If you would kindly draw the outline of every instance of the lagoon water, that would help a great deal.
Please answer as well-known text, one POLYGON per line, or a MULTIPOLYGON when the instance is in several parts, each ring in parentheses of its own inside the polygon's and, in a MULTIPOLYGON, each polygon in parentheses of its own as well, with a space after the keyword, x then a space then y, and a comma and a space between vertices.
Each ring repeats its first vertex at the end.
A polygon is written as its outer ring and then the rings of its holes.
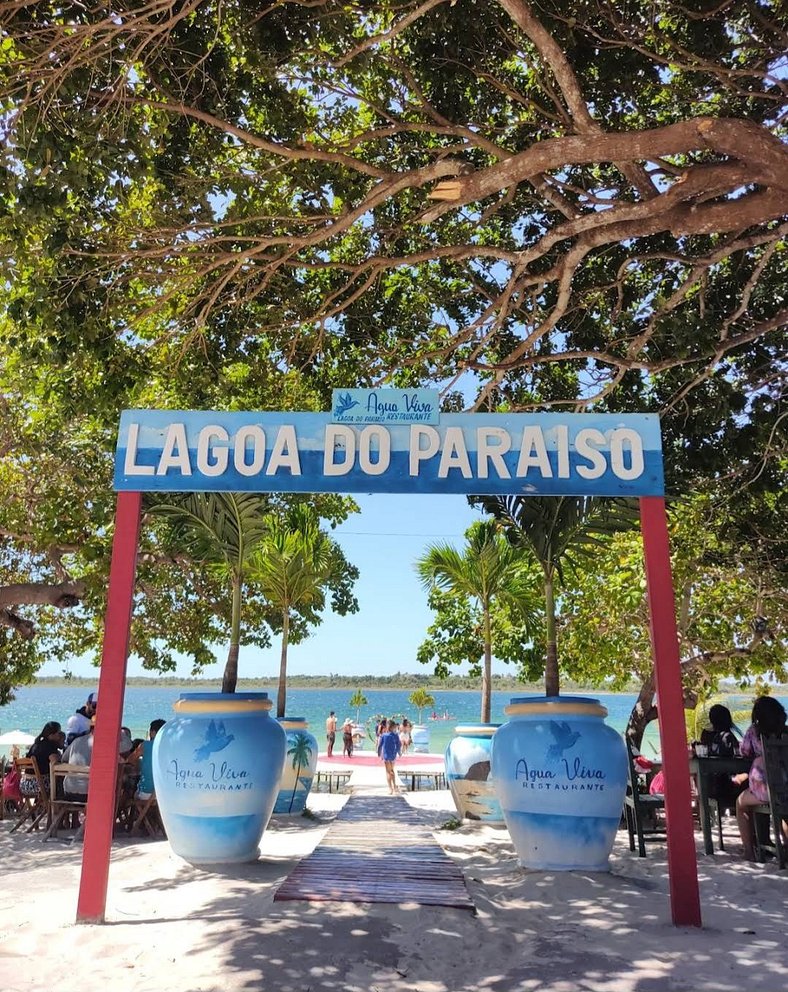
MULTIPOLYGON (((91 689, 83 687, 37 685, 18 689, 15 700, 0 709, 0 734, 19 729, 35 736, 48 720, 57 720, 64 724, 70 714, 83 704, 91 689)), ((348 705, 354 689, 293 689, 288 690, 288 715, 304 716, 318 739, 322 751, 325 746, 324 722, 330 710, 334 709, 340 725, 347 716, 356 721, 356 711, 348 705)), ((146 737, 149 724, 155 718, 169 719, 172 715, 172 704, 183 691, 200 691, 199 685, 191 689, 151 685, 147 686, 130 686, 126 688, 123 721, 135 737, 146 737)), ((422 712, 422 721, 431 729, 430 751, 441 754, 451 738, 457 723, 479 721, 480 698, 478 691, 450 691, 432 690, 437 715, 449 714, 449 719, 431 720, 431 710, 422 712)), ((360 710, 360 722, 371 727, 378 714, 400 718, 403 714, 417 723, 418 713, 407 700, 411 690, 387 690, 371 689, 363 691, 369 703, 360 710)), ((609 710, 608 723, 620 732, 624 729, 636 697, 632 694, 614 694, 590 692, 579 694, 598 697, 609 710)), ((492 722, 505 722, 504 709, 513 695, 528 695, 528 690, 492 692, 492 722)), ((657 726, 654 722, 649 728, 643 750, 646 755, 659 753, 657 726)), ((735 696, 727 703, 733 709, 749 709, 753 697, 735 696)), ((276 688, 273 684, 263 688, 275 704, 276 688)))

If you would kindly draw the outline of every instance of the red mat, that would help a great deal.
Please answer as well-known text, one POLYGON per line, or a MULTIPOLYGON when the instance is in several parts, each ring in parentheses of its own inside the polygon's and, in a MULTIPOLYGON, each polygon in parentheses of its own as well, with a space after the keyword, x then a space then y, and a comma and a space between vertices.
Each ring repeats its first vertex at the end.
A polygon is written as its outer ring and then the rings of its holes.
MULTIPOLYGON (((320 766, 329 766, 340 765, 344 768, 350 769, 354 765, 361 766, 382 765, 382 761, 376 754, 361 752, 354 752, 352 758, 334 753, 330 758, 322 752, 319 756, 320 766)), ((409 768, 426 765, 435 765, 444 763, 441 755, 415 754, 397 758, 396 768, 403 771, 409 768)))
POLYGON ((343 901, 359 903, 412 903, 475 910, 467 891, 461 870, 443 851, 417 813, 402 797, 357 797, 350 798, 318 848, 298 865, 274 895, 274 901, 343 901))

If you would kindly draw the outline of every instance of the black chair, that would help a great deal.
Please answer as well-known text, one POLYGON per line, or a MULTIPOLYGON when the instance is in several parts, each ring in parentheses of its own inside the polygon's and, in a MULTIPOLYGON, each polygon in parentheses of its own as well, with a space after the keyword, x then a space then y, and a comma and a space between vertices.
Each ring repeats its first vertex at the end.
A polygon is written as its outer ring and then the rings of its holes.
POLYGON ((763 849, 770 850, 777 858, 780 869, 788 867, 788 846, 783 828, 783 822, 788 820, 788 735, 780 738, 770 737, 762 737, 765 776, 769 795, 768 809, 773 833, 773 843, 769 844, 758 838, 756 833, 756 856, 763 861, 763 849))
POLYGON ((661 794, 653 795, 648 794, 648 787, 656 769, 644 776, 638 773, 635 763, 631 743, 627 740, 628 774, 628 786, 625 798, 624 813, 628 830, 630 851, 635 851, 635 835, 637 833, 639 856, 646 857, 645 838, 666 839, 665 827, 657 821, 657 811, 664 808, 664 798, 661 794))

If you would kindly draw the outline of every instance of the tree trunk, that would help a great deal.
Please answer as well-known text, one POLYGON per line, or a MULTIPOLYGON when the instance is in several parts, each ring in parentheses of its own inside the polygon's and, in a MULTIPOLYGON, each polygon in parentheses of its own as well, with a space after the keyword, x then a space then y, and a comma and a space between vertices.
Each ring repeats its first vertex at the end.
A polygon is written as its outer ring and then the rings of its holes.
POLYGON ((235 693, 237 683, 240 634, 241 602, 242 584, 239 576, 233 579, 232 595, 233 595, 232 605, 231 638, 222 684, 222 693, 235 693))
MULTIPOLYGON (((625 734, 639 750, 647 725, 658 717, 658 709, 654 702, 657 693, 655 673, 653 669, 642 685, 629 717, 625 734)), ((752 648, 736 648, 725 651, 704 653, 680 662, 682 682, 685 676, 697 669, 706 667, 734 656, 748 655, 752 648)), ((697 694, 683 685, 683 701, 685 709, 694 709, 697 705, 698 698, 697 694)))
POLYGON ((654 701, 656 693, 654 672, 652 672, 641 687, 636 701, 630 714, 625 732, 626 738, 640 750, 647 725, 657 718, 658 713, 654 701))
POLYGON ((481 723, 489 723, 491 716, 491 659, 492 655, 491 632, 491 625, 489 611, 485 606, 483 615, 484 631, 484 660, 482 676, 481 705, 481 723))
POLYGON ((544 587, 546 612, 546 650, 545 673, 545 691, 547 696, 558 696, 560 691, 559 682, 559 673, 557 651, 555 608, 553 584, 553 572, 546 570, 544 587))
POLYGON ((286 714, 286 686, 287 654, 289 635, 289 610, 283 611, 283 627, 278 690, 277 701, 277 717, 283 718, 286 714))

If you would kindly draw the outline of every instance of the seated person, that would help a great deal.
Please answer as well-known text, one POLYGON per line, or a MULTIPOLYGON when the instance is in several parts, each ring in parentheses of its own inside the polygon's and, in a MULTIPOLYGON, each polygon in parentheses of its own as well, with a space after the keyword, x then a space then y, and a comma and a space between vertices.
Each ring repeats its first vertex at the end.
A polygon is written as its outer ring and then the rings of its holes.
POLYGON ((137 760, 140 774, 136 797, 143 800, 151 797, 155 791, 154 786, 152 756, 153 742, 158 732, 166 721, 162 719, 156 719, 150 723, 148 740, 142 741, 129 760, 137 760))
MULTIPOLYGON (((27 753, 27 758, 35 758, 44 783, 45 790, 50 788, 50 765, 60 761, 62 732, 60 723, 51 720, 45 724, 41 732, 36 738, 27 753)), ((34 779, 31 784, 37 789, 37 783, 34 779)), ((28 792, 24 794, 32 794, 28 792)))
MULTIPOLYGON (((754 828, 754 807, 770 801, 765 776, 762 737, 767 736, 781 737, 786 732, 786 711, 778 700, 768 696, 762 696, 755 701, 752 711, 751 724, 741 742, 741 756, 754 758, 750 771, 733 777, 734 784, 749 784, 738 797, 736 807, 737 820, 744 849, 744 856, 749 861, 755 861, 754 828)), ((782 829, 788 843, 788 824, 783 820, 782 829)))
MULTIPOLYGON (((709 711, 709 720, 712 728, 702 730, 700 744, 707 746, 709 757, 733 757, 739 754, 739 742, 734 732, 735 728, 730 710, 722 705, 713 705, 709 711)), ((720 808, 735 810, 737 797, 742 790, 742 785, 737 784, 725 773, 709 777, 709 797, 718 801, 720 808)))
MULTIPOLYGON (((94 737, 94 727, 92 723, 87 733, 77 737, 66 748, 62 756, 63 763, 81 766, 89 766, 91 762, 94 737)), ((63 780, 64 799, 75 802, 87 802, 89 776, 84 774, 66 775, 63 780)))
POLYGON ((97 710, 97 693, 90 693, 84 706, 76 710, 76 712, 69 717, 66 724, 66 746, 70 745, 74 739, 88 733, 91 727, 91 723, 95 718, 97 710))
POLYGON ((129 728, 122 726, 120 731, 119 748, 119 754, 121 758, 125 760, 129 758, 134 749, 133 742, 129 728))

